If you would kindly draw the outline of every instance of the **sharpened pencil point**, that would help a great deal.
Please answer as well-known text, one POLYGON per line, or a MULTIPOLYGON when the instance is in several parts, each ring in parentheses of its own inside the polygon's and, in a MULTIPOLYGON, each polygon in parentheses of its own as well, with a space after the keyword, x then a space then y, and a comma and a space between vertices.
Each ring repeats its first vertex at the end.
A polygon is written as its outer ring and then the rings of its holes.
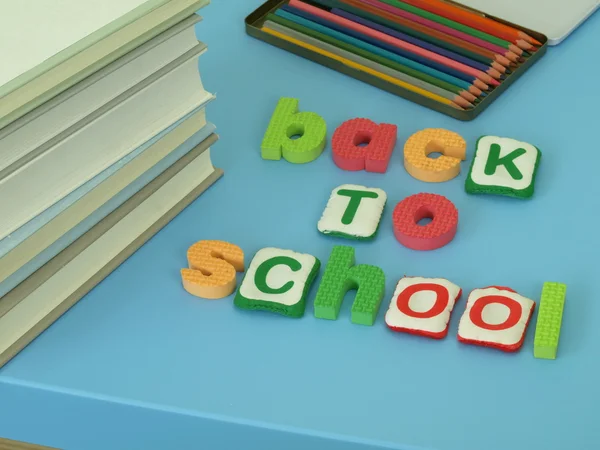
POLYGON ((509 46, 509 50, 519 56, 523 55, 524 50, 513 44, 510 44, 509 46))

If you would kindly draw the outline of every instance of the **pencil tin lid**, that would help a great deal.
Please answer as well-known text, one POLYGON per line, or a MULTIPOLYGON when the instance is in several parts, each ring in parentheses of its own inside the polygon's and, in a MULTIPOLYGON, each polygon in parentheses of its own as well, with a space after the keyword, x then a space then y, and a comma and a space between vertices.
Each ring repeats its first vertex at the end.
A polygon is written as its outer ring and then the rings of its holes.
POLYGON ((560 43, 565 39, 600 7, 600 0, 465 0, 461 0, 460 4, 486 13, 510 22, 517 23, 529 29, 537 30, 548 37, 548 45, 554 46, 560 43))

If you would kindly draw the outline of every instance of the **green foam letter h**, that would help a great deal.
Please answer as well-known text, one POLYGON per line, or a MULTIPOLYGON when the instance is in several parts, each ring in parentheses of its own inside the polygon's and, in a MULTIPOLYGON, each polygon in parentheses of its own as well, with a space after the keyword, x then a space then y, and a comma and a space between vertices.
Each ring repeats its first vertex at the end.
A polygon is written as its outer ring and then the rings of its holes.
POLYGON ((385 275, 381 268, 369 265, 355 265, 354 248, 349 246, 334 246, 317 293, 314 305, 314 314, 316 318, 336 320, 338 316, 344 297, 348 290, 354 289, 357 291, 351 310, 351 319, 353 323, 372 326, 375 322, 380 305, 385 292, 385 275))

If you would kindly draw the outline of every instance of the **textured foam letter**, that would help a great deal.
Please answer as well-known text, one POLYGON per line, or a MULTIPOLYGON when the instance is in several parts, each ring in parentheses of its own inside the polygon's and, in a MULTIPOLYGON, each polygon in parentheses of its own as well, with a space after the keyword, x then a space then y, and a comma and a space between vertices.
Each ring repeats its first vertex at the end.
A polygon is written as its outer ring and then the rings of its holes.
POLYGON ((455 236, 458 224, 458 211, 450 200, 438 194, 421 193, 407 197, 396 205, 393 214, 393 221, 394 233, 397 239, 402 245, 415 250, 433 250, 447 245, 455 236), (432 219, 430 223, 420 226, 419 221, 426 218, 432 219))
POLYGON ((196 243, 188 249, 187 254, 189 268, 181 270, 182 281, 185 290, 196 296, 209 299, 217 299, 225 297, 233 293, 236 287, 236 272, 244 272, 244 255, 241 248, 233 244, 217 240, 204 240, 196 243))
POLYGON ((377 315, 385 290, 385 276, 381 268, 368 265, 355 265, 354 248, 347 246, 335 246, 328 261, 314 304, 314 313, 317 318, 336 320, 338 316, 346 291, 353 289, 357 290, 354 302, 351 309, 351 319, 354 324, 373 325, 377 315))
POLYGON ((508 352, 515 352, 522 346, 528 325, 535 307, 535 302, 518 294, 510 288, 502 287, 489 287, 471 291, 467 301, 466 309, 459 323, 458 338, 460 342, 496 348, 508 352))
POLYGON ((345 122, 335 130, 332 139, 332 152, 334 163, 343 170, 354 171, 365 170, 369 172, 385 173, 396 143, 397 133, 397 126, 389 124, 377 124, 369 119, 357 118, 345 122))
POLYGON ((238 308, 252 310, 264 310, 292 317, 303 317, 305 309, 306 299, 310 287, 320 268, 320 261, 314 256, 276 248, 263 248, 257 252, 251 263, 235 298, 234 303, 238 308))
POLYGON ((262 141, 261 149, 262 157, 269 160, 278 160, 282 157, 292 163, 308 163, 319 157, 326 145, 326 122, 321 116, 312 112, 299 112, 299 100, 292 98, 280 98, 262 141), (297 135, 297 139, 292 138, 297 135))
POLYGON ((466 157, 466 142, 459 134, 443 129, 424 129, 412 135, 407 141, 404 148, 404 162, 407 172, 415 178, 427 182, 444 182, 455 178, 460 172, 460 164, 466 157), (436 159, 427 156, 438 151, 443 155, 436 159))
POLYGON ((439 339, 446 337, 452 312, 456 302, 461 296, 461 288, 447 280, 436 278, 404 277, 399 281, 385 316, 386 325, 392 330, 439 339))

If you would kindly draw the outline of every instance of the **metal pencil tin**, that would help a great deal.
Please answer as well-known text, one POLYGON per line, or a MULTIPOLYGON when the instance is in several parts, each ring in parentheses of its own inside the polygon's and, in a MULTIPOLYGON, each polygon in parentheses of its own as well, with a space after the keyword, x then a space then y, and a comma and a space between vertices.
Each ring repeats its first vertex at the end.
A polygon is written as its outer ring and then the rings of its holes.
POLYGON ((431 109, 463 121, 469 121, 474 119, 493 103, 511 84, 521 76, 547 52, 548 40, 546 36, 540 33, 506 21, 471 8, 466 7, 457 2, 449 2, 515 28, 521 30, 542 43, 541 47, 508 75, 501 84, 492 90, 477 104, 471 110, 460 110, 436 101, 370 74, 346 65, 342 63, 274 36, 262 31, 261 28, 268 14, 274 12, 281 6, 288 3, 287 0, 268 0, 246 17, 245 22, 247 34, 275 46, 293 53, 391 93, 431 109))

